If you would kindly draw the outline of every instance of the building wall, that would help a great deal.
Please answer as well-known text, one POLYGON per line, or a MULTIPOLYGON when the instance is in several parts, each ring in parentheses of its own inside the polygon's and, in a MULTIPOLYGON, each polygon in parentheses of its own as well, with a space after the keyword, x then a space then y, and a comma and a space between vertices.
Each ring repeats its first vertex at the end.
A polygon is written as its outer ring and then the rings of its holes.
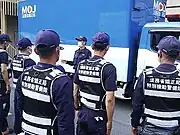
POLYGON ((16 43, 17 41, 18 35, 17 37, 18 24, 18 20, 16 16, 7 16, 7 33, 10 37, 13 42, 16 43))
POLYGON ((17 34, 18 26, 18 21, 17 16, 6 16, 6 22, 7 26, 6 31, 8 32, 6 32, 10 37, 12 41, 11 46, 9 46, 8 50, 7 50, 9 54, 10 57, 12 57, 17 54, 17 50, 15 46, 16 42, 17 44, 18 36, 18 32, 17 34))
POLYGON ((13 41, 11 45, 9 45, 9 47, 7 51, 8 51, 9 55, 12 58, 16 53, 17 55, 17 50, 14 45, 17 41, 17 34, 18 26, 17 9, 17 0, 0 0, 0 33, 5 33, 9 35, 12 41, 13 41))

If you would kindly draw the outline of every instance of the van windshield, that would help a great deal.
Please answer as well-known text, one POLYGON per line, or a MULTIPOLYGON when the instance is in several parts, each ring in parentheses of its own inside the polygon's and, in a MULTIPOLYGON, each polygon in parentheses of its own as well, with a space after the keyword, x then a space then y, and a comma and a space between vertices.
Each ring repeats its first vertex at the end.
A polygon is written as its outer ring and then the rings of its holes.
POLYGON ((150 45, 151 43, 151 49, 156 52, 158 51, 156 50, 158 50, 156 46, 157 46, 161 39, 166 36, 171 36, 169 35, 174 36, 179 40, 180 40, 180 30, 155 30, 157 31, 153 30, 155 31, 150 31, 150 36, 151 38, 150 43, 151 41, 150 45))

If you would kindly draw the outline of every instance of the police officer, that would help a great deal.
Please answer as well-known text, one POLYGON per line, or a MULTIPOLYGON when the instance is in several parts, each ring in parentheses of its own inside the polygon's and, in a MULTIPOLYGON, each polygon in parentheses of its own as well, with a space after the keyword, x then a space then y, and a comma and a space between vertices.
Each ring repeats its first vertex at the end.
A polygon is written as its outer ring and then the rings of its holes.
POLYGON ((110 43, 110 39, 108 34, 103 32, 97 32, 93 38, 92 50, 93 48, 94 52, 94 56, 91 58, 80 62, 74 78, 74 92, 75 110, 79 110, 78 114, 77 135, 106 135, 104 134, 110 135, 112 126, 112 120, 114 108, 115 101, 114 100, 114 91, 117 89, 116 84, 117 75, 116 74, 116 69, 112 63, 108 62, 103 58, 104 56, 107 52, 109 48, 110 43), (79 106, 80 103, 80 108, 79 106))
POLYGON ((78 42, 78 45, 79 49, 75 51, 75 52, 74 56, 73 61, 61 60, 62 63, 67 64, 73 66, 73 67, 76 71, 79 62, 85 59, 89 59, 91 56, 91 51, 86 48, 87 40, 87 38, 82 36, 75 38, 78 42))
MULTIPOLYGON (((12 62, 11 67, 13 71, 13 86, 15 89, 17 81, 19 77, 26 68, 32 66, 36 64, 29 56, 32 52, 32 50, 31 46, 33 45, 29 39, 27 38, 23 38, 17 43, 17 47, 19 51, 19 54, 15 55, 12 62)), ((17 98, 18 97, 14 97, 14 101, 16 102, 17 98)), ((15 115, 15 120, 17 116, 18 117, 20 117, 15 115)), ((16 123, 14 123, 14 127, 15 126, 16 126, 16 123)), ((15 127, 14 128, 14 129, 18 129, 15 127)), ((17 111, 15 110, 14 110, 15 112, 17 111)), ((16 113, 14 114, 19 114, 17 113, 16 113)), ((17 122, 16 119, 15 122, 17 122)), ((15 106, 14 108, 16 108, 15 106)), ((15 132, 16 134, 16 131, 15 132)))
POLYGON ((19 118, 16 123, 20 123, 15 127, 19 128, 19 134, 23 130, 25 134, 48 135, 74 135, 74 110, 73 93, 72 82, 70 78, 63 73, 57 68, 56 63, 59 59, 60 50, 63 49, 59 46, 60 40, 59 35, 55 31, 46 29, 41 31, 37 33, 35 45, 35 52, 40 58, 40 62, 36 65, 25 70, 21 76, 19 77, 15 91, 16 91, 17 100, 16 105, 19 114, 19 118))
POLYGON ((36 64, 29 56, 32 52, 32 48, 31 48, 33 44, 31 42, 28 38, 23 38, 17 43, 17 47, 19 51, 19 54, 15 55, 12 62, 11 67, 13 70, 13 85, 15 89, 16 85, 16 84, 19 77, 21 75, 25 68, 32 66, 36 64))
POLYGON ((7 118, 10 107, 10 95, 11 89, 9 80, 8 71, 7 66, 8 68, 8 54, 6 50, 9 45, 11 41, 9 36, 6 34, 1 34, 0 37, 0 62, 1 66, 0 83, 0 133, 4 135, 8 135, 9 130, 8 127, 8 123, 6 118, 7 118))
POLYGON ((177 37, 171 36, 166 36, 160 41, 157 47, 158 49, 158 58, 160 65, 156 68, 145 69, 140 76, 136 84, 133 96, 133 111, 131 115, 132 119, 131 122, 133 135, 139 134, 140 135, 173 135, 173 133, 178 131, 180 120, 180 73, 174 64, 175 60, 178 58, 180 50, 180 41, 175 38, 177 37), (143 118, 143 122, 140 125, 140 119, 143 118))

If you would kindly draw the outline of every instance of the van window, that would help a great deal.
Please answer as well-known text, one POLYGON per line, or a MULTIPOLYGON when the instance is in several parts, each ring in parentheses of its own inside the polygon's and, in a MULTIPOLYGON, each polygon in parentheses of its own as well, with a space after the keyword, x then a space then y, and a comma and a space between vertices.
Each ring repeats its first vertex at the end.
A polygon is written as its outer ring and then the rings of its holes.
MULTIPOLYGON (((151 39, 150 42, 152 51, 158 52, 156 51, 158 51, 157 47, 156 47, 162 38, 166 36, 175 36, 179 41, 180 39, 180 30, 164 31, 161 30, 157 31, 151 31, 150 34, 151 39)), ((179 59, 177 60, 180 60, 180 56, 179 59)))

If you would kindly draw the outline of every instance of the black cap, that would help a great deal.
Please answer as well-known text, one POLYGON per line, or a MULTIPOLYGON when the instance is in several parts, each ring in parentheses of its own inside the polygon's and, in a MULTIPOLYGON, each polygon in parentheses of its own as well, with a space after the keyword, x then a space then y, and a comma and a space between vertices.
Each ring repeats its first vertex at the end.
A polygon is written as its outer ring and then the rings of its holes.
POLYGON ((60 43, 60 38, 58 34, 53 30, 49 29, 44 29, 40 31, 37 33, 35 44, 36 47, 40 45, 42 45, 50 48, 57 47, 59 46, 61 50, 65 49, 61 46, 60 45, 61 41, 60 43))
POLYGON ((162 51, 168 55, 178 54, 180 51, 180 42, 176 37, 172 36, 167 36, 163 38, 162 38, 157 46, 158 49, 162 51))
POLYGON ((74 38, 78 41, 83 41, 87 42, 87 38, 83 36, 78 36, 80 37, 74 38))
POLYGON ((0 41, 2 41, 13 42, 9 39, 11 38, 6 34, 1 34, 0 37, 0 41))

